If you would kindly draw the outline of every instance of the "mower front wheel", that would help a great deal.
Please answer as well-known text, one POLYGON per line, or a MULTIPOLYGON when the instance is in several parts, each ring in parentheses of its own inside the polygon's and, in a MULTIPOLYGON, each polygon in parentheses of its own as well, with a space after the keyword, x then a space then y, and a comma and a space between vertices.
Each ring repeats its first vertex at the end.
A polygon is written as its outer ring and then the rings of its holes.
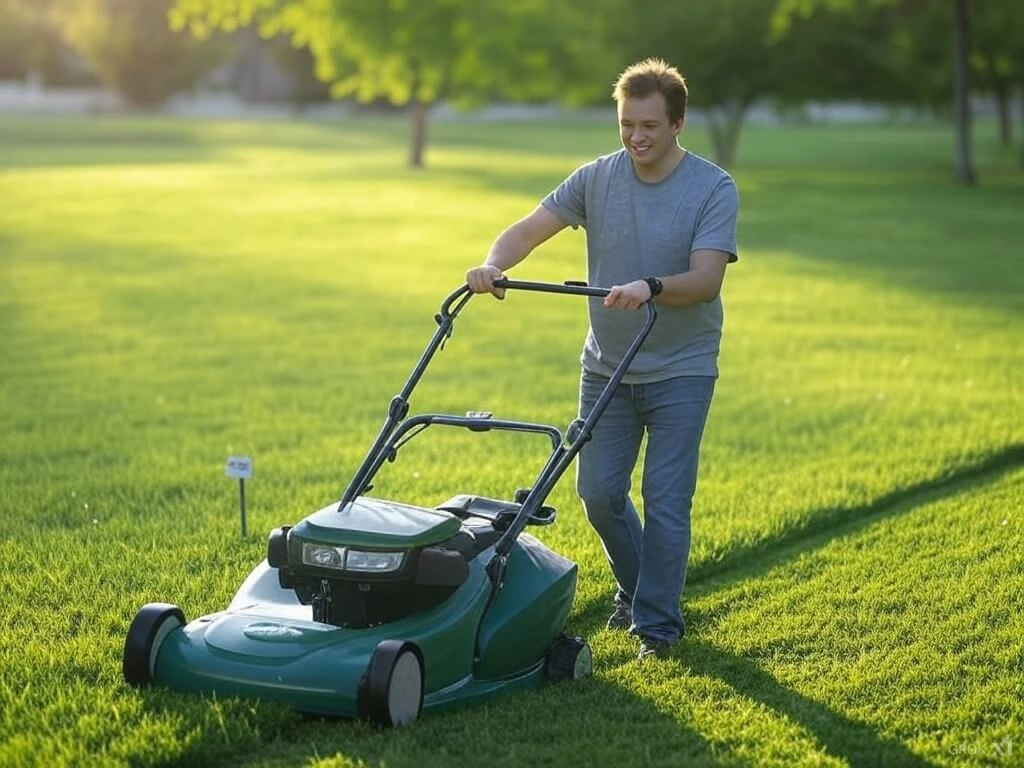
POLYGON ((162 643, 171 632, 185 624, 185 617, 180 608, 172 604, 152 603, 145 605, 138 611, 129 628, 126 638, 123 654, 123 676, 128 684, 138 687, 147 685, 153 681, 157 657, 162 643))
POLYGON ((424 664, 421 650, 414 643, 397 640, 385 640, 378 644, 373 653, 359 689, 358 702, 359 715, 378 727, 391 727, 409 724, 418 718, 422 710, 424 681, 424 664))
POLYGON ((546 659, 545 669, 548 679, 555 682, 565 680, 577 680, 590 675, 592 671, 592 654, 588 642, 580 637, 562 634, 553 642, 548 651, 546 659))

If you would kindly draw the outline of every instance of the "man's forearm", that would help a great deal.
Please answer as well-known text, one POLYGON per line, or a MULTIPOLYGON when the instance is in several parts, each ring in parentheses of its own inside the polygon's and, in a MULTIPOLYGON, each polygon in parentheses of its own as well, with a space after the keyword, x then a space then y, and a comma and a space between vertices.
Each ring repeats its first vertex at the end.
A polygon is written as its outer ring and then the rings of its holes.
POLYGON ((518 225, 514 224, 502 232, 496 239, 489 250, 485 263, 492 266, 496 267, 503 272, 511 268, 525 259, 532 249, 531 244, 527 242, 519 231, 518 225))
POLYGON ((704 302, 711 302, 719 295, 722 281, 720 275, 711 270, 693 270, 687 272, 661 277, 663 290, 656 300, 660 303, 672 306, 687 306, 704 302))
POLYGON ((673 306, 687 306, 704 302, 711 302, 719 296, 724 278, 726 267, 730 257, 729 253, 710 249, 700 249, 691 253, 690 267, 687 272, 662 277, 663 291, 657 300, 661 303, 673 306))

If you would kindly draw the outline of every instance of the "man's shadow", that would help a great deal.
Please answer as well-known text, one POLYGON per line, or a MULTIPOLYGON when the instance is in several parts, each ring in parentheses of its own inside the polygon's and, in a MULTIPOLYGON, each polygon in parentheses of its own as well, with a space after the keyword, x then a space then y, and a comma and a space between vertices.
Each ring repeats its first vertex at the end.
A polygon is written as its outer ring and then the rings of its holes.
MULTIPOLYGON (((913 753, 899 740, 881 735, 875 725, 853 719, 781 683, 752 660, 724 650, 704 639, 689 634, 674 646, 666 658, 641 662, 629 661, 637 650, 630 644, 629 656, 606 659, 613 664, 642 664, 638 669, 642 676, 648 670, 660 680, 676 677, 705 677, 719 680, 735 692, 737 696, 757 703, 803 728, 825 752, 854 768, 865 766, 931 766, 931 762, 913 753), (668 671, 666 665, 673 665, 678 672, 668 671)), ((604 605, 587 608, 586 618, 580 629, 591 634, 601 629, 600 614, 604 605)), ((733 764, 740 755, 730 753, 729 744, 717 744, 712 751, 728 757, 725 762, 733 764)), ((640 698, 627 695, 622 704, 634 711, 641 711, 640 698)), ((703 736, 694 729, 692 737, 703 741, 703 736)), ((703 623, 699 617, 692 617, 699 623, 703 623)))
POLYGON ((679 652, 683 658, 676 663, 692 673, 712 676, 724 682, 743 697, 760 703, 804 728, 827 753, 851 766, 928 766, 930 762, 911 752, 901 741, 881 735, 874 726, 848 717, 782 684, 755 663, 741 656, 726 652, 707 642, 695 639, 683 641, 679 652))
MULTIPOLYGON (((681 672, 719 679, 739 695, 760 704, 802 726, 828 754, 853 766, 926 766, 932 763, 910 751, 901 741, 881 735, 875 725, 855 720, 782 684, 752 660, 723 650, 697 635, 690 634, 674 647, 668 660, 646 663, 677 665, 681 672)), ((804 529, 788 532, 769 542, 756 542, 733 551, 720 562, 696 571, 687 588, 688 593, 699 595, 713 593, 740 582, 752 580, 804 553, 815 551, 837 537, 856 533, 884 519, 893 519, 923 505, 994 480, 1020 466, 1024 458, 1024 446, 1017 444, 951 475, 892 492, 869 505, 853 510, 822 510, 804 529)), ((578 609, 580 629, 589 634, 601 629, 611 595, 594 596, 578 609)), ((695 627, 710 625, 731 609, 726 605, 704 616, 687 607, 688 622, 695 627)))

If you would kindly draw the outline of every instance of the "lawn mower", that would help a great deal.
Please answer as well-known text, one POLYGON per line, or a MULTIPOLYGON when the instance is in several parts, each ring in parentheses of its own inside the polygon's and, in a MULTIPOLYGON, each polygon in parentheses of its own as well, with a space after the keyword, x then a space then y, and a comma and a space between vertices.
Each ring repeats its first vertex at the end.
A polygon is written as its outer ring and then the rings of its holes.
MULTIPOLYGON (((280 701, 301 712, 363 719, 384 727, 410 723, 421 714, 556 680, 577 679, 591 673, 591 651, 585 640, 563 632, 576 589, 577 564, 555 553, 523 529, 553 524, 557 511, 543 502, 588 438, 656 319, 653 303, 646 303, 647 318, 590 414, 572 421, 563 433, 555 426, 494 418, 489 412, 409 414, 409 397, 434 356, 452 334, 454 320, 473 294, 465 284, 447 297, 435 319, 438 327, 401 392, 392 399, 384 424, 341 498, 293 525, 276 528, 269 534, 266 558, 249 575, 225 610, 187 622, 180 607, 152 602, 139 609, 128 630, 123 653, 123 674, 127 683, 280 701), (394 461, 404 442, 431 426, 533 433, 549 438, 552 450, 531 487, 517 490, 510 501, 460 492, 432 509, 368 496, 374 477, 385 461, 394 461)), ((609 291, 573 281, 562 284, 499 279, 496 287, 603 298, 609 291)))

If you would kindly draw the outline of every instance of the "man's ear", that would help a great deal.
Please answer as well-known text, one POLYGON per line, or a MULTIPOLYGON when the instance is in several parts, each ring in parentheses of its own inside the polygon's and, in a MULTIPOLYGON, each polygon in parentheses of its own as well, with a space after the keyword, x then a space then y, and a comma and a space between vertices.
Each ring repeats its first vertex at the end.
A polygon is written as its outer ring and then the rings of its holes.
POLYGON ((682 131, 685 126, 685 117, 682 117, 673 127, 673 131, 674 135, 678 136, 682 131))

